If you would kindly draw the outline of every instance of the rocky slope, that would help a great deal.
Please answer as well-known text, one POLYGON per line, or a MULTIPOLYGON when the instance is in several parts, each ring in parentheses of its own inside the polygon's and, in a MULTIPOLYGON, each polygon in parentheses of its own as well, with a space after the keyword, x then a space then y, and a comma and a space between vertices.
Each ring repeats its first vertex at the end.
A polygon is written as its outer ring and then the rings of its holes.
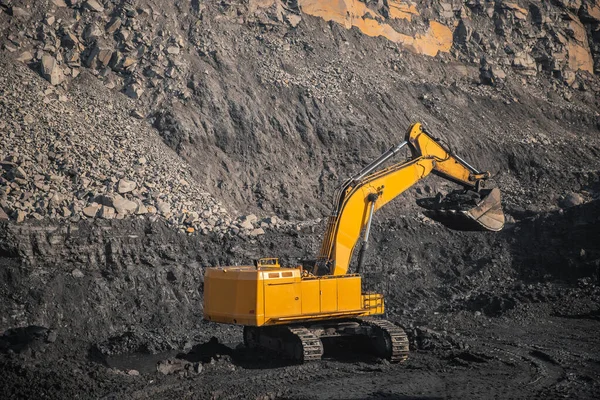
POLYGON ((155 212, 183 231, 262 235, 262 228, 277 227, 277 218, 261 223, 252 216, 235 221, 237 214, 251 212, 293 220, 326 216, 335 185, 399 139, 409 122, 421 120, 454 145, 461 154, 497 175, 509 205, 553 209, 570 191, 587 200, 595 195, 588 190, 598 178, 598 102, 600 87, 594 72, 598 65, 598 3, 591 1, 551 2, 406 2, 313 1, 177 2, 173 5, 150 1, 53 1, 35 2, 3 0, 0 16, 4 57, 2 132, 7 138, 2 145, 2 215, 13 220, 38 219, 118 218, 155 212), (79 147, 73 158, 64 156, 79 147))

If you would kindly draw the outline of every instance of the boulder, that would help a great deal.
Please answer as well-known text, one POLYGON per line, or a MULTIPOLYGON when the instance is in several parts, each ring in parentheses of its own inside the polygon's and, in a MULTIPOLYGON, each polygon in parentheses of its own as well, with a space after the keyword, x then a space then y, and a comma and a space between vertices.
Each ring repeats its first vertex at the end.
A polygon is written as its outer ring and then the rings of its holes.
POLYGON ((114 199, 113 203, 113 207, 114 207, 117 213, 126 215, 129 214, 133 214, 138 208, 138 203, 134 202, 119 196, 114 199))
POLYGON ((302 20, 301 16, 296 14, 287 14, 286 17, 286 21, 294 28, 298 26, 302 20))
POLYGON ((103 12, 104 10, 104 8, 100 3, 95 0, 86 0, 84 4, 84 7, 89 10, 96 12, 103 12))
POLYGON ((23 169, 19 166, 20 167, 16 167, 13 171, 14 176, 21 179, 27 179, 27 175, 23 169))
POLYGON ((17 59, 17 61, 21 61, 22 62, 27 63, 33 59, 33 54, 29 51, 25 51, 21 53, 17 59))
POLYGON ((84 208, 82 211, 84 215, 91 218, 95 218, 97 215, 99 211, 102 206, 97 203, 93 203, 89 206, 84 208))
POLYGON ((580 10, 579 15, 582 21, 586 22, 595 23, 600 23, 600 2, 592 0, 585 0, 580 10))
POLYGON ((516 70, 525 75, 529 75, 533 76, 537 74, 537 65, 534 58, 530 55, 526 53, 522 52, 515 55, 512 65, 516 70))
POLYGON ((9 220, 9 218, 7 214, 2 208, 1 206, 0 209, 0 220, 9 220))
POLYGON ((167 375, 186 370, 185 369, 185 365, 189 362, 179 359, 174 359, 172 360, 163 360, 157 363, 157 371, 164 375, 167 375))
POLYGON ((160 213, 164 216, 168 215, 171 211, 171 208, 169 204, 163 201, 160 201, 160 199, 157 203, 157 208, 160 213))
POLYGON ((90 23, 85 29, 83 33, 83 38, 88 41, 96 40, 97 39, 102 37, 103 35, 103 31, 94 23, 90 23))
POLYGON ((166 50, 168 54, 176 55, 180 53, 180 48, 177 46, 168 46, 166 50))
POLYGON ((75 269, 71 271, 71 275, 76 278, 82 278, 84 277, 84 273, 80 270, 76 268, 75 269))
POLYGON ((112 207, 106 206, 102 206, 100 210, 100 212, 99 216, 104 219, 114 219, 115 217, 115 209, 112 207))
POLYGON ((94 197, 93 201, 99 204, 112 207, 115 199, 116 198, 112 195, 106 195, 102 194, 95 197, 94 197))
POLYGON ((264 229, 260 228, 256 228, 258 229, 254 229, 251 231, 249 233, 250 236, 255 236, 264 235, 265 233, 264 229))
POLYGON ((240 227, 247 230, 252 230, 254 227, 252 223, 246 220, 245 221, 241 221, 239 224, 240 227))
POLYGON ((86 61, 86 65, 91 68, 101 67, 106 67, 109 63, 113 55, 114 50, 105 45, 98 43, 94 48, 90 54, 86 61))
POLYGON ((49 55, 44 55, 41 60, 41 75, 54 86, 62 83, 64 79, 64 75, 55 58, 49 55))
POLYGON ((74 49, 78 47, 79 43, 77 36, 70 32, 66 32, 61 39, 61 47, 68 49, 74 49))
POLYGON ((262 220, 262 222, 266 224, 268 226, 275 226, 279 224, 279 219, 275 216, 271 216, 273 217, 268 217, 262 220))
POLYGON ((144 204, 139 200, 137 200, 137 207, 135 211, 135 214, 138 215, 142 215, 148 213, 148 210, 144 204))
POLYGON ((126 57, 123 59, 122 66, 123 68, 127 68, 133 65, 139 61, 135 58, 131 57, 126 57))
POLYGON ((11 7, 11 15, 14 17, 26 17, 31 15, 29 11, 28 12, 25 8, 17 7, 11 7))
POLYGON ((569 194, 565 195, 563 199, 561 200, 560 205, 563 208, 568 208, 576 206, 581 204, 585 202, 582 196, 576 193, 567 193, 569 194))
POLYGON ((127 86, 124 92, 127 96, 131 98, 136 100, 140 98, 144 92, 144 89, 139 84, 135 83, 127 86))
POLYGON ((26 218, 27 217, 27 213, 25 211, 19 210, 17 213, 17 215, 16 222, 19 223, 23 222, 26 218))
POLYGON ((127 180, 125 179, 120 179, 118 183, 118 193, 121 194, 127 193, 133 191, 137 186, 136 182, 127 180))
POLYGON ((106 25, 106 29, 105 27, 107 33, 112 34, 116 32, 120 27, 122 23, 121 19, 119 17, 115 17, 106 25))

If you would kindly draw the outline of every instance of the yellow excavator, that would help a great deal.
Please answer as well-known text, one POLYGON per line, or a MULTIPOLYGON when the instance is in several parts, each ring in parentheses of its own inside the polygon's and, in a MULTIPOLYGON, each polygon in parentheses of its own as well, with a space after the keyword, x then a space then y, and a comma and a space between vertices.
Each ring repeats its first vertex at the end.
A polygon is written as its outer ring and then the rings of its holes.
POLYGON ((463 186, 464 190, 458 201, 437 201, 428 208, 436 212, 453 215, 481 229, 499 232, 504 226, 504 218, 498 189, 484 189, 484 183, 491 177, 488 172, 480 172, 427 133, 420 123, 415 123, 408 130, 405 141, 393 147, 345 182, 338 191, 317 261, 307 269, 300 266, 289 268, 281 267, 277 258, 259 259, 254 266, 215 267, 206 269, 204 284, 204 319, 213 322, 242 325, 244 342, 247 347, 271 349, 298 362, 322 359, 323 351, 322 339, 346 337, 360 339, 369 345, 376 356, 398 363, 407 358, 409 349, 408 339, 403 329, 388 321, 373 317, 384 313, 384 299, 382 294, 362 291, 360 271, 364 264, 373 216, 376 211, 422 179, 433 173, 463 186), (384 168, 379 168, 407 145, 412 155, 409 160, 384 168), (359 246, 356 273, 348 273, 356 246, 359 246), (470 205, 460 200, 466 197, 470 205))

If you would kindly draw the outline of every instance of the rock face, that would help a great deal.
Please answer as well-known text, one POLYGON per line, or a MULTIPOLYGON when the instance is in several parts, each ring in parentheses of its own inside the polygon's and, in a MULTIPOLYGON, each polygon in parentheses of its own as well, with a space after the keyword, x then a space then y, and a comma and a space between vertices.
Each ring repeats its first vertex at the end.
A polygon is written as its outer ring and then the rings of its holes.
MULTIPOLYGON (((334 187, 381 153, 381 148, 398 141, 399 131, 415 120, 424 120, 456 143, 479 164, 493 170, 532 168, 520 143, 545 146, 551 154, 541 159, 550 164, 572 147, 555 136, 568 129, 588 144, 598 120, 596 100, 600 92, 596 75, 600 51, 597 1, 522 2, 518 1, 413 2, 311 1, 192 2, 179 5, 121 2, 74 1, 35 3, 26 0, 6 6, 8 13, 0 13, 3 76, 0 130, 7 138, 0 146, 0 161, 13 163, 25 173, 3 168, 0 182, 2 206, 10 220, 24 222, 42 217, 73 221, 79 218, 161 218, 180 231, 193 234, 214 232, 255 239, 265 231, 296 226, 290 223, 266 222, 263 217, 275 214, 289 221, 328 215, 334 187), (510 123, 520 117, 541 122, 522 134, 510 123), (255 220, 235 217, 253 212, 261 216, 255 220), (198 21, 219 21, 217 28, 198 21), (112 202, 99 202, 98 195, 112 198, 112 202), (29 109, 20 109, 17 93, 29 109), (35 78, 41 74, 53 87, 35 78), (25 64, 13 68, 13 59, 25 64)), ((509 178, 509 203, 525 195, 519 192, 537 178, 519 171, 515 182, 509 178)), ((556 206, 557 200, 550 186, 536 200, 556 206)), ((578 163, 594 166, 598 159, 584 150, 578 163)), ((593 185, 594 176, 568 178, 578 185, 593 185)))

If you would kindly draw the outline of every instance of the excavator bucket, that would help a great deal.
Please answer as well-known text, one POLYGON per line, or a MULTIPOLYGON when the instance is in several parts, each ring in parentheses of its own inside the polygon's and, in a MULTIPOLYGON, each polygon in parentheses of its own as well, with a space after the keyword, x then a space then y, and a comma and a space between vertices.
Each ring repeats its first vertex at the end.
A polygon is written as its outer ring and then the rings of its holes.
POLYGON ((499 231, 504 227, 505 219, 501 204, 501 198, 500 191, 498 188, 490 189, 476 206, 465 212, 467 216, 475 221, 486 230, 495 231, 499 231))
POLYGON ((425 214, 429 217, 453 229, 460 230, 478 230, 499 231, 504 227, 505 219, 501 204, 501 195, 498 187, 477 192, 468 191, 452 192, 446 198, 442 198, 440 194, 435 198, 421 199, 416 202, 421 206, 426 209, 425 214))

